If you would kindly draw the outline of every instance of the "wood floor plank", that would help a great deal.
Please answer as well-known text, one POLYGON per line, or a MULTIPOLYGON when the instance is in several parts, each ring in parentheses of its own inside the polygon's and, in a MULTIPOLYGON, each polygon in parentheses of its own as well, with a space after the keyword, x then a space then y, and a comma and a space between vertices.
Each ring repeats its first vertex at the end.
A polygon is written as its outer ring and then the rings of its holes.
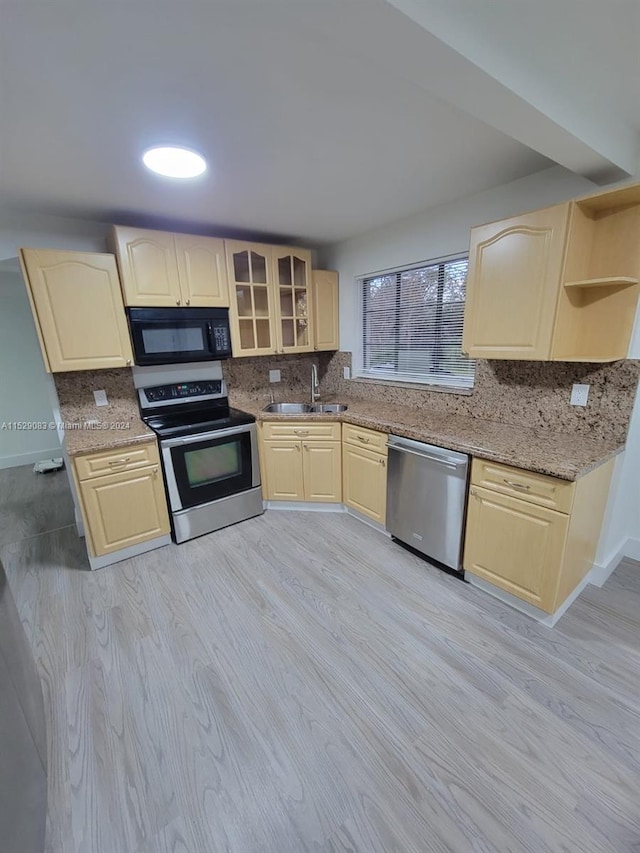
POLYGON ((640 708, 638 696, 640 565, 625 562, 603 589, 589 588, 552 631, 436 569, 349 516, 274 512, 179 546, 170 546, 91 574, 73 526, 47 532, 47 485, 38 498, 33 479, 0 474, 0 496, 14 488, 14 500, 35 512, 0 549, 41 674, 47 707, 49 782, 47 853, 379 853, 441 853, 476 851, 622 853, 639 850, 640 708))

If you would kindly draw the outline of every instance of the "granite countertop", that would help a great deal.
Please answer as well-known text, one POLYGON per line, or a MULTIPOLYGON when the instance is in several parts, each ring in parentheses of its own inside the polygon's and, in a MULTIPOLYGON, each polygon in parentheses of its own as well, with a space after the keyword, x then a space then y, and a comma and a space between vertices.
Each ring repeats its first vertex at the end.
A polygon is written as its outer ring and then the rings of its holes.
POLYGON ((558 433, 476 418, 432 413, 425 409, 416 409, 345 397, 339 400, 323 398, 322 402, 341 402, 348 405, 348 411, 338 414, 314 413, 296 415, 267 413, 261 410, 268 403, 265 399, 230 393, 231 404, 256 416, 261 421, 297 420, 335 420, 394 434, 469 454, 473 456, 572 481, 588 473, 624 449, 620 444, 592 438, 586 435, 558 433))
POLYGON ((77 414, 62 409, 61 413, 65 429, 64 443, 70 457, 93 452, 98 452, 156 440, 156 435, 140 418, 137 410, 123 411, 121 407, 113 408, 105 407, 104 414, 99 417, 95 414, 89 419, 78 420, 77 414), (69 417, 73 413, 77 417, 69 417))

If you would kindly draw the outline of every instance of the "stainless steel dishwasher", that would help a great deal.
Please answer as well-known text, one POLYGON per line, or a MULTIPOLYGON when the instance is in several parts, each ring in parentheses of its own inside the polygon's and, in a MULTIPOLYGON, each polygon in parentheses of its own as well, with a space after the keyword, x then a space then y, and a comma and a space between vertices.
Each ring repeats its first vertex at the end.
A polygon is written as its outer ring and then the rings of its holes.
POLYGON ((388 439, 387 530, 394 537, 454 571, 461 572, 461 551, 467 492, 469 459, 467 455, 391 434, 388 439))

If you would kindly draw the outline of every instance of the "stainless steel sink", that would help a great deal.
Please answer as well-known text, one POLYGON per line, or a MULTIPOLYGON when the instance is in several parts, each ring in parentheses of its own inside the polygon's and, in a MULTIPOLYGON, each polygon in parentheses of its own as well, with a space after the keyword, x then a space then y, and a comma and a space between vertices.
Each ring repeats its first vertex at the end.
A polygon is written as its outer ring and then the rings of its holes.
POLYGON ((306 403, 291 403, 281 402, 279 403, 271 403, 263 408, 263 412, 282 414, 299 414, 308 413, 316 409, 312 409, 311 405, 306 403))
POLYGON ((332 413, 334 414, 343 412, 347 410, 348 406, 344 404, 317 404, 310 408, 313 413, 332 413))

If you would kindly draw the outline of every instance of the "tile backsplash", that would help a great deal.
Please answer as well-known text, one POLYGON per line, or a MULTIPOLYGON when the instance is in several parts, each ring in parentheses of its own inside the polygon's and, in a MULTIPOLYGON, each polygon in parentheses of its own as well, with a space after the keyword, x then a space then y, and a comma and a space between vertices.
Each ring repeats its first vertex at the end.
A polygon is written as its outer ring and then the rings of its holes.
MULTIPOLYGON (((640 372, 640 361, 628 360, 606 364, 477 360, 475 383, 472 393, 458 394, 362 380, 344 380, 343 367, 351 365, 351 352, 322 352, 308 354, 232 359, 223 362, 223 374, 230 390, 268 399, 271 386, 277 399, 307 400, 310 392, 311 365, 315 363, 318 368, 322 397, 353 397, 427 410, 442 414, 448 413, 566 433, 575 433, 623 443, 626 438, 640 372), (569 405, 571 386, 575 383, 590 384, 588 404, 585 408, 569 405), (273 369, 281 370, 281 381, 270 386, 268 372, 273 369)), ((68 418, 81 420, 99 417, 105 412, 94 405, 93 390, 106 390, 112 412, 117 411, 126 420, 137 415, 138 410, 131 369, 115 369, 55 374, 54 378, 60 403, 68 418)))
POLYGON ((229 359, 222 362, 224 378, 230 390, 268 398, 271 386, 277 399, 298 395, 302 399, 306 399, 310 395, 311 369, 312 364, 316 364, 321 382, 326 375, 333 357, 340 353, 326 352, 293 355, 280 355, 229 359), (281 381, 270 386, 269 379, 269 369, 281 371, 281 381))
POLYGON ((477 360, 476 365, 475 385, 471 394, 445 393, 361 380, 344 380, 342 367, 351 365, 351 353, 339 352, 333 354, 326 368, 321 389, 327 395, 356 397, 424 409, 444 414, 448 413, 560 432, 586 434, 623 443, 626 438, 640 372, 640 361, 627 360, 604 364, 583 363, 477 360), (573 383, 590 384, 588 405, 584 407, 571 406, 569 401, 573 383))

